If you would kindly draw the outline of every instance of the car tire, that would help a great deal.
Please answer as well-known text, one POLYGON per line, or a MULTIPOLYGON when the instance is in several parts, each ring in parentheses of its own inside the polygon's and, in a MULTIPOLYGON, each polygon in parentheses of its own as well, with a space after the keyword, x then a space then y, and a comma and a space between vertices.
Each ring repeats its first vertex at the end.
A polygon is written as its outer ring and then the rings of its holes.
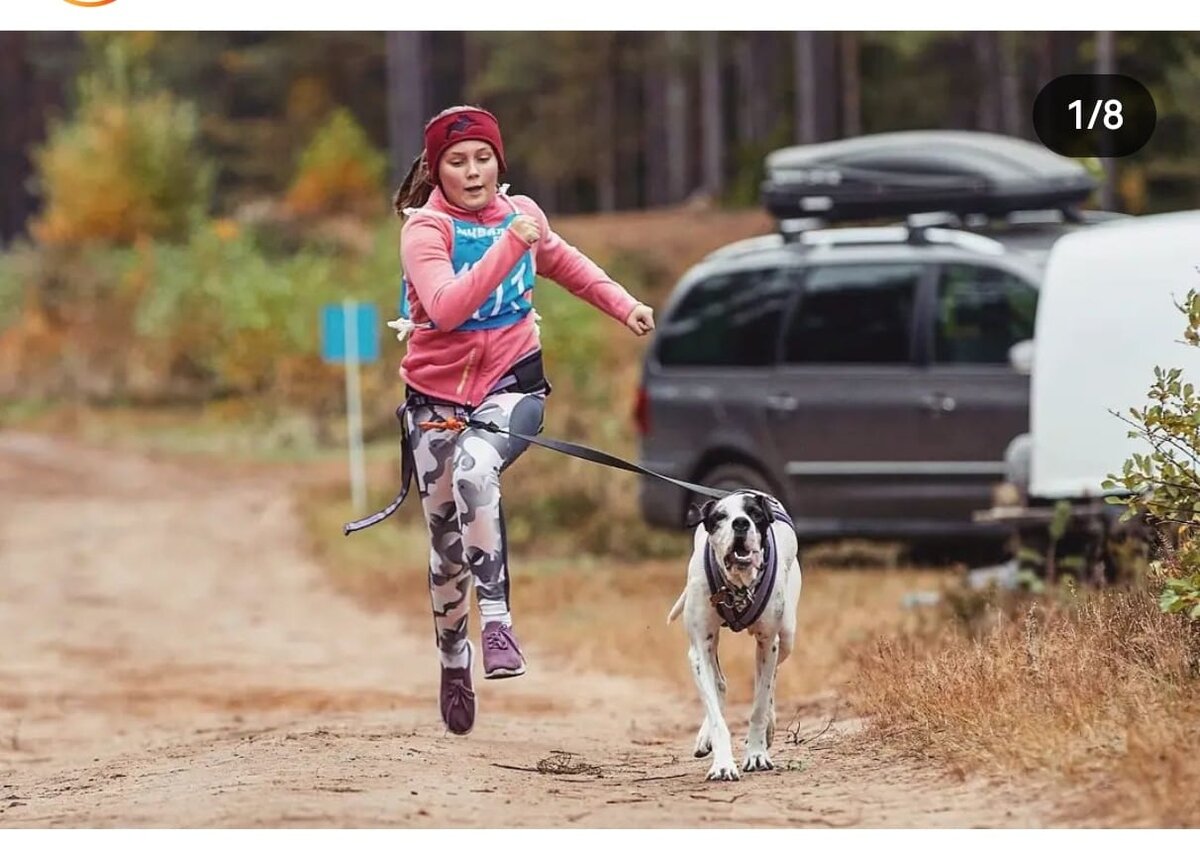
MULTIPOLYGON (((709 470, 704 473, 698 483, 702 485, 727 490, 731 492, 745 488, 763 491, 777 498, 779 497, 767 479, 757 470, 741 463, 725 463, 709 470)), ((684 512, 684 518, 692 505, 701 503, 707 499, 699 495, 689 494, 684 512)))

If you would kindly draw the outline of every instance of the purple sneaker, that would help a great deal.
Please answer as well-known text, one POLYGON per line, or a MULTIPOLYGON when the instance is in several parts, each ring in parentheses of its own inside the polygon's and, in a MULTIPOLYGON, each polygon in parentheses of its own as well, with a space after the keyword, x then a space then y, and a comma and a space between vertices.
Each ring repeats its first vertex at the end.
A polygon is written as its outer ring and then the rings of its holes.
POLYGON ((484 671, 485 679, 495 679, 519 676, 525 673, 525 666, 522 654, 511 627, 498 621, 485 623, 482 634, 484 671))
POLYGON ((468 641, 468 664, 466 668, 450 668, 442 667, 439 700, 442 719, 449 730, 454 734, 466 735, 473 729, 476 713, 476 703, 472 680, 473 649, 468 641))

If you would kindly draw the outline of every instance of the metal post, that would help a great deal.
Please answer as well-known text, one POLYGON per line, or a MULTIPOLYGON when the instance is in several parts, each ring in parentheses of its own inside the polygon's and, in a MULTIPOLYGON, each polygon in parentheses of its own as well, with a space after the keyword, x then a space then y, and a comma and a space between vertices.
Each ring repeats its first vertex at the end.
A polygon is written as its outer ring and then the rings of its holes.
POLYGON ((346 377, 347 419, 352 500, 355 511, 362 512, 366 506, 365 471, 363 451, 361 394, 358 349, 357 303, 351 299, 344 299, 343 306, 346 377))

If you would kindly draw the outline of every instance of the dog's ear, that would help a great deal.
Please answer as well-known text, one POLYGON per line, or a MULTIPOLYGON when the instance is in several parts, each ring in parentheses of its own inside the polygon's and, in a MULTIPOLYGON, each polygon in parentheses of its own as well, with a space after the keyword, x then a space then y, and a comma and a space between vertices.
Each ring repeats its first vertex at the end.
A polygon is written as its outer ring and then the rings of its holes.
POLYGON ((687 528, 693 528, 706 520, 711 513, 716 501, 710 499, 699 505, 694 503, 690 504, 685 522, 687 528))
POLYGON ((767 525, 771 524, 775 520, 772 509, 766 497, 760 493, 754 494, 754 500, 761 512, 764 520, 767 525))

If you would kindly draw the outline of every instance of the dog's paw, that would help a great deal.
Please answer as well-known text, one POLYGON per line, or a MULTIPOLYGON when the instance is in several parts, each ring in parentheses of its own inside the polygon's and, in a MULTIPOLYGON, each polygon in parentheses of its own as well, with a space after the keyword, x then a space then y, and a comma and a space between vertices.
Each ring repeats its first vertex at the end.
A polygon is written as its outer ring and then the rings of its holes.
POLYGON ((694 757, 699 758, 707 757, 712 751, 712 742, 711 735, 706 725, 701 727, 696 739, 694 751, 694 757))
POLYGON ((740 780, 740 774, 737 767, 731 758, 726 760, 718 760, 714 761, 706 777, 710 781, 736 781, 740 780))
POLYGON ((756 772, 773 770, 774 766, 769 756, 768 752, 764 749, 760 750, 748 750, 742 764, 742 770, 746 772, 756 772))

